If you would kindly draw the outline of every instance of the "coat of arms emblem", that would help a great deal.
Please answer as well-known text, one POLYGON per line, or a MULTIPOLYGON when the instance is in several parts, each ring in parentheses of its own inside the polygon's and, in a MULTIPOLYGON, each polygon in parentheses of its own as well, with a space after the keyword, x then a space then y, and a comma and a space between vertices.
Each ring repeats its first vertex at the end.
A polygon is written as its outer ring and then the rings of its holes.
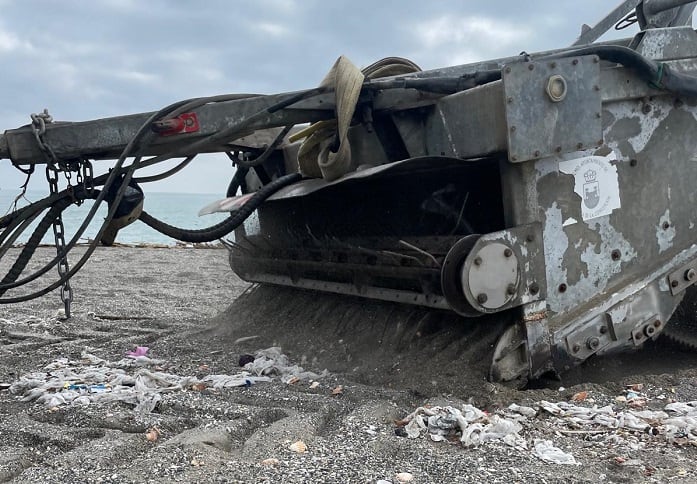
POLYGON ((592 209, 596 207, 600 201, 599 184, 596 171, 589 169, 584 174, 585 182, 583 186, 583 201, 587 208, 592 209))

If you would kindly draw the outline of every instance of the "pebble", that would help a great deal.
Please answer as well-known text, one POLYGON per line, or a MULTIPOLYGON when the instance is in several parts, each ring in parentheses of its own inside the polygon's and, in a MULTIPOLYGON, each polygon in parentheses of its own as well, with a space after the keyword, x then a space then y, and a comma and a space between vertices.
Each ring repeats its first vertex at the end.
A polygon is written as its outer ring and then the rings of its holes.
POLYGON ((400 482, 408 482, 413 481, 414 477, 411 473, 407 472, 401 472, 396 474, 395 478, 400 482))

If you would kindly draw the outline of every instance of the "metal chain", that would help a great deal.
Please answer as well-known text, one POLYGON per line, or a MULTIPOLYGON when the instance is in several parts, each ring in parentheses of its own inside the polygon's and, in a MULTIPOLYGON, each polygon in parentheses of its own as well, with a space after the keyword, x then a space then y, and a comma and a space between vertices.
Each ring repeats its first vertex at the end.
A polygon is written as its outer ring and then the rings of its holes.
MULTIPOLYGON (((46 129, 46 124, 53 122, 52 118, 45 108, 42 114, 31 114, 33 132, 37 142, 48 158, 46 168, 46 176, 49 186, 50 194, 54 195, 58 193, 58 175, 61 168, 58 160, 54 152, 45 141, 44 136, 46 129)), ((65 252, 65 232, 61 212, 53 221, 53 229, 56 249, 59 256, 63 254, 59 262, 57 267, 60 278, 64 278, 70 270, 66 253, 65 252)), ((61 299, 64 305, 66 318, 70 318, 71 314, 71 304, 73 300, 73 294, 69 279, 66 278, 61 289, 61 299)), ((65 171, 68 184, 70 184, 70 168, 63 171, 65 171)))
POLYGON ((50 163, 57 163, 58 159, 51 147, 45 143, 44 136, 46 129, 46 125, 53 122, 53 117, 49 114, 47 109, 44 109, 42 113, 36 114, 30 114, 34 136, 41 150, 48 155, 50 163))
MULTIPOLYGON (((65 252, 65 232, 62 217, 62 213, 59 213, 53 222, 53 229, 56 249, 58 255, 64 254, 60 260, 57 267, 59 275, 62 279, 70 271, 67 255, 65 252)), ((68 278, 66 279, 61 289, 61 299, 64 304, 66 318, 70 318, 71 314, 71 304, 73 300, 73 292, 68 278)), ((49 185, 51 195, 58 193, 58 170, 53 165, 47 165, 46 170, 46 175, 49 185)))

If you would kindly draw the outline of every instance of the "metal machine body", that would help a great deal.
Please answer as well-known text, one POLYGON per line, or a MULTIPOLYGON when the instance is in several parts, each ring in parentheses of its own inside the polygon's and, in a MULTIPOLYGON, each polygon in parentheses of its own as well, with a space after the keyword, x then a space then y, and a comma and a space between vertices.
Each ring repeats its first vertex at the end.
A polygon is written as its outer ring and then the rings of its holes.
MULTIPOLYGON (((257 215, 236 226, 228 241, 231 266, 243 279, 417 305, 461 314, 464 324, 477 324, 477 316, 507 312, 516 321, 501 337, 493 355, 490 378, 497 381, 521 381, 564 370, 592 356, 637 347, 661 334, 690 286, 697 281, 697 217, 693 185, 697 177, 697 97, 689 89, 671 88, 661 83, 663 70, 697 81, 697 33, 689 27, 694 1, 625 1, 594 28, 586 28, 573 48, 390 77, 364 84, 348 132, 352 167, 338 179, 306 178, 276 190, 257 209, 257 215), (643 30, 634 38, 582 49, 616 23, 634 12, 643 30), (612 57, 629 49, 658 68, 658 78, 648 79, 642 69, 612 57), (446 78, 475 83, 447 92, 428 83, 446 78)), ((298 97, 278 108, 290 95, 260 96, 207 104, 151 127, 158 135, 141 152, 153 156, 172 151, 183 157, 201 151, 234 151, 245 171, 237 181, 243 192, 252 192, 289 173, 298 172, 298 144, 286 143, 254 167, 242 161, 264 152, 283 126, 339 118, 335 90, 298 97), (246 123, 233 139, 215 136, 236 123, 246 123)), ((87 122, 48 125, 43 139, 58 159, 114 158, 151 117, 145 114, 87 122)), ((0 155, 21 166, 38 162, 44 155, 30 128, 7 131, 0 141, 0 155)))

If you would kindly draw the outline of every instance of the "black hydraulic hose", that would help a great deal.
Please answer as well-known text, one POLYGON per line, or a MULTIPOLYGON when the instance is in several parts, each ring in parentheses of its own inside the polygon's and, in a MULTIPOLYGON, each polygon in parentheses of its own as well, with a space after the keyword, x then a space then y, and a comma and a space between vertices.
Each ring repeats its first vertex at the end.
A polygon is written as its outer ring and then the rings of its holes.
POLYGON ((282 142, 295 125, 288 125, 280 132, 271 144, 267 147, 265 151, 256 158, 252 160, 244 161, 246 160, 237 160, 237 164, 243 167, 250 168, 262 165, 271 155, 282 142))
MULTIPOLYGON (((4 283, 0 281, 0 290, 5 290, 23 285, 36 279, 57 265, 73 248, 93 218, 98 206, 104 198, 109 188, 120 174, 122 164, 139 141, 150 134, 148 130, 152 122, 160 116, 166 115, 189 101, 180 101, 165 108, 150 117, 139 130, 123 151, 116 163, 114 168, 105 179, 104 188, 97 197, 86 218, 74 236, 66 245, 64 250, 41 268, 30 275, 18 281, 4 283)), ((108 213, 96 237, 76 264, 72 267, 68 273, 62 276, 55 282, 41 290, 27 295, 17 297, 0 299, 0 304, 5 304, 25 301, 39 297, 57 288, 79 271, 96 248, 101 237, 113 216, 133 174, 140 166, 141 157, 139 155, 126 170, 122 184, 115 197, 115 201, 108 213)))
POLYGON ((9 228, 0 235, 0 239, 3 241, 7 240, 7 243, 0 244, 0 258, 1 260, 12 246, 16 240, 44 210, 38 210, 25 217, 26 218, 16 220, 16 225, 11 228, 9 228))
POLYGON ((195 230, 183 229, 172 226, 155 218, 144 211, 140 215, 139 219, 152 228, 163 234, 178 240, 191 243, 211 242, 227 235, 238 227, 269 197, 282 188, 298 181, 303 177, 298 173, 293 173, 279 178, 265 185, 253 194, 246 203, 225 220, 208 228, 195 230))
POLYGON ((697 96, 697 77, 676 71, 666 64, 654 61, 643 56, 634 50, 623 46, 603 45, 585 47, 535 59, 537 60, 588 55, 596 55, 602 60, 620 64, 633 70, 653 87, 689 97, 697 96))
POLYGON ((67 190, 64 190, 55 194, 20 208, 0 218, 0 229, 7 228, 12 223, 18 219, 22 219, 28 216, 38 210, 43 210, 49 207, 58 200, 64 197, 69 196, 67 190))
MULTIPOLYGON (((245 178, 249 170, 249 169, 244 167, 238 166, 228 186, 226 193, 226 197, 231 197, 236 196, 238 189, 241 188, 245 191, 245 178)), ((228 153, 226 153, 233 161, 235 159, 228 153)))
MULTIPOLYGON (((149 131, 153 121, 196 105, 201 105, 228 96, 220 96, 213 98, 199 98, 180 101, 169 106, 152 115, 142 126, 125 148, 113 168, 108 175, 103 175, 94 180, 96 184, 104 183, 103 189, 82 225, 72 239, 68 243, 64 251, 31 275, 19 281, 5 284, 0 283, 0 289, 8 289, 23 285, 36 279, 58 264, 61 259, 71 251, 93 217, 97 207, 103 199, 104 195, 117 176, 124 175, 122 185, 115 198, 115 202, 111 208, 96 237, 76 264, 72 267, 68 273, 62 276, 55 282, 41 290, 22 296, 0 299, 0 304, 6 304, 27 301, 43 295, 57 288, 79 271, 94 251, 102 234, 112 217, 135 170, 142 167, 140 155, 129 167, 122 167, 126 157, 139 146, 142 140, 153 135, 149 131)), ((265 109, 252 115, 229 127, 194 143, 194 147, 205 146, 206 142, 227 137, 239 136, 240 131, 253 122, 289 106, 299 101, 325 92, 327 88, 321 87, 311 89, 293 94, 265 109)), ((149 165, 171 158, 172 154, 165 154, 148 159, 149 165)))
POLYGON ((40 222, 25 245, 20 254, 8 272, 0 282, 0 297, 7 291, 7 286, 15 282, 26 266, 46 233, 58 216, 73 203, 69 200, 63 199, 53 205, 40 222))
MULTIPOLYGON (((184 168, 194 159, 196 155, 193 155, 186 158, 181 162, 169 170, 159 174, 150 176, 133 178, 132 181, 136 183, 148 183, 152 182, 159 181, 175 174, 180 171, 184 168)), ((141 167, 142 167, 144 163, 141 163, 141 167)))

